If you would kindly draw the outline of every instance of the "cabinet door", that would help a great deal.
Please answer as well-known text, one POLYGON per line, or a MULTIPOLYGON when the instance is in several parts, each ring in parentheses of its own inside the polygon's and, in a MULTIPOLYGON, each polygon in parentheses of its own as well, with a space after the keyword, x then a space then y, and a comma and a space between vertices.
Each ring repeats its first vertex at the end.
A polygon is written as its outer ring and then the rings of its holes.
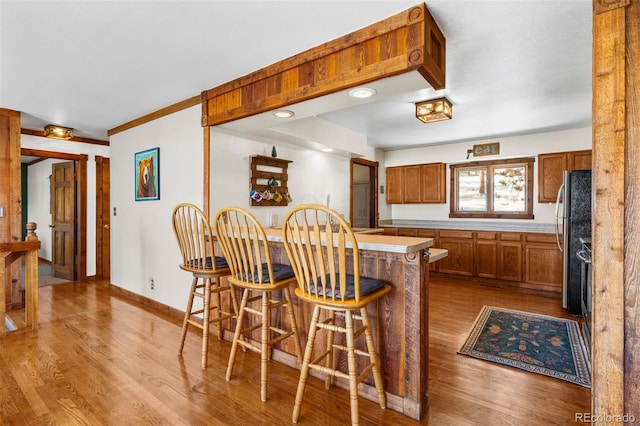
POLYGON ((442 230, 439 232, 438 247, 448 250, 448 256, 439 261, 438 271, 441 272, 469 276, 473 276, 474 272, 474 250, 473 231, 442 230))
POLYGON ((503 241, 498 242, 498 269, 497 274, 499 279, 518 282, 522 281, 522 246, 521 242, 503 241))
POLYGON ((414 166, 407 166, 403 167, 404 192, 403 203, 421 203, 421 166, 416 165, 414 166))
POLYGON ((421 203, 446 203, 446 167, 444 163, 434 163, 430 164, 425 164, 421 165, 421 203))
POLYGON ((562 253, 555 244, 525 244, 525 282, 535 284, 535 288, 546 291, 561 293, 562 291, 563 262, 562 253))
POLYGON ((584 150, 582 151, 573 151, 568 153, 568 164, 569 170, 592 170, 592 150, 584 150))
POLYGON ((542 154, 538 155, 538 201, 542 203, 552 203, 556 201, 558 191, 563 181, 563 173, 567 168, 567 157, 566 153, 552 153, 550 154, 542 154))
POLYGON ((386 197, 386 201, 388 204, 401 203, 403 202, 404 183, 403 182, 403 171, 402 167, 390 167, 386 169, 386 178, 387 186, 386 197))
POLYGON ((476 276, 486 278, 497 278, 497 242, 494 240, 477 240, 475 249, 476 276))

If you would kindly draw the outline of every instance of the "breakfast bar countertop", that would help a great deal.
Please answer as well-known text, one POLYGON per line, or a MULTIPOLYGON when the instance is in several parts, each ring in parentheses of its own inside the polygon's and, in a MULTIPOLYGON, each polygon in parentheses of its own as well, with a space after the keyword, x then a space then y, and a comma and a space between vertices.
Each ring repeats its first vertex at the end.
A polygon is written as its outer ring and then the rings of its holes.
MULTIPOLYGON (((394 236, 364 233, 354 233, 360 250, 369 250, 394 253, 411 253, 433 246, 433 238, 416 237, 394 236)), ((265 228, 265 232, 269 241, 279 242, 283 241, 282 228, 265 228)))

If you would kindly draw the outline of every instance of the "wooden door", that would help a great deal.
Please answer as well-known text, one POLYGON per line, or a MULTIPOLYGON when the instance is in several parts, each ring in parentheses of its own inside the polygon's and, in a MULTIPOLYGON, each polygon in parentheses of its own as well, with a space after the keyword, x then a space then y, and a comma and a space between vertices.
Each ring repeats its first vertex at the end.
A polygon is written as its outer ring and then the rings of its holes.
POLYGON ((52 193, 51 203, 52 223, 52 267, 54 277, 75 281, 75 241, 76 211, 75 162, 66 162, 53 164, 51 181, 52 193))
POLYGON ((109 279, 110 275, 110 159, 96 155, 96 278, 109 279))

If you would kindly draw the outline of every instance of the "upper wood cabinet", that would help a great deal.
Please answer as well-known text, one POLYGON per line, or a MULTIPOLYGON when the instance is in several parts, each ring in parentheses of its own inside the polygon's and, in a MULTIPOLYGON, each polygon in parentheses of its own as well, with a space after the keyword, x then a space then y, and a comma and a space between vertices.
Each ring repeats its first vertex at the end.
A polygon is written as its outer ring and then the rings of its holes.
POLYGON ((563 181, 563 172, 566 170, 570 171, 577 170, 591 170, 591 158, 592 154, 591 150, 583 150, 581 151, 575 151, 540 154, 538 156, 538 201, 541 203, 552 203, 556 201, 558 191, 563 181))
POLYGON ((446 203, 446 168, 444 163, 429 163, 403 166, 389 167, 386 170, 387 189, 386 200, 387 204, 414 203, 446 203))
POLYGON ((429 164, 424 164, 420 166, 421 184, 421 203, 446 203, 446 167, 444 163, 431 163, 429 164))

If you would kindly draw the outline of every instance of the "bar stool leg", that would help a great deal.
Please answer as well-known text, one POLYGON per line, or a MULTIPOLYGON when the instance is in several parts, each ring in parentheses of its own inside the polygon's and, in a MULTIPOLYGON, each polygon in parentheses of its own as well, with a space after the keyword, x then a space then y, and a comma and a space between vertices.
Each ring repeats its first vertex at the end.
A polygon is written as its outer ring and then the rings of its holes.
POLYGON ((208 341, 209 334, 210 316, 211 283, 211 280, 208 276, 205 280, 205 287, 203 305, 203 313, 202 352, 202 369, 206 369, 207 365, 208 341))
POLYGON ((192 283, 189 297, 188 302, 186 309, 182 327, 180 344, 179 349, 179 354, 181 354, 183 350, 188 326, 188 321, 191 315, 192 308, 193 304, 195 291, 197 286, 198 278, 194 276, 192 283))
MULTIPOLYGON (((333 347, 334 343, 335 336, 335 332, 332 327, 326 330, 326 349, 328 352, 325 362, 325 367, 329 369, 335 369, 335 352, 333 347)), ((334 376, 331 374, 327 374, 325 381, 325 389, 329 390, 332 384, 334 376)), ((329 324, 336 326, 335 313, 333 310, 329 310, 329 324)))
POLYGON ((271 313, 270 292, 262 292, 262 311, 261 344, 261 388, 260 393, 262 402, 266 402, 267 398, 268 372, 268 361, 270 357, 271 348, 270 343, 270 330, 271 318, 270 311, 271 313))
POLYGON ((363 324, 365 328, 365 336, 367 347, 372 365, 372 369, 374 381, 378 397, 380 407, 385 410, 386 406, 386 396, 384 389, 378 356, 376 351, 366 307, 362 307, 361 310, 361 316, 363 324))
POLYGON ((228 365, 226 373, 226 380, 229 381, 233 370, 233 366, 235 359, 238 342, 241 332, 245 309, 248 299, 249 293, 249 289, 244 289, 240 307, 238 313, 236 320, 236 327, 233 340, 229 358, 228 365))
POLYGON ((306 381, 308 375, 310 362, 313 350, 314 343, 316 335, 318 321, 320 310, 319 306, 315 306, 314 308, 310 325, 308 338, 303 360, 295 400, 294 408, 292 417, 292 421, 295 425, 298 422, 306 381))
POLYGON ((350 399, 352 425, 358 425, 359 423, 357 377, 355 347, 354 328, 352 312, 347 310, 345 313, 345 323, 347 346, 347 353, 348 375, 350 399))
POLYGON ((295 316, 293 302, 288 288, 284 288, 283 291, 284 296, 287 303, 287 309, 289 316, 291 327, 293 334, 294 342, 297 356, 299 361, 302 362, 303 354, 301 345, 300 340, 300 336, 295 316))
POLYGON ((222 340, 222 321, 221 319, 223 315, 222 313, 222 309, 220 291, 220 277, 216 275, 215 279, 215 283, 213 284, 214 302, 217 312, 217 317, 216 317, 218 336, 219 340, 222 340))

